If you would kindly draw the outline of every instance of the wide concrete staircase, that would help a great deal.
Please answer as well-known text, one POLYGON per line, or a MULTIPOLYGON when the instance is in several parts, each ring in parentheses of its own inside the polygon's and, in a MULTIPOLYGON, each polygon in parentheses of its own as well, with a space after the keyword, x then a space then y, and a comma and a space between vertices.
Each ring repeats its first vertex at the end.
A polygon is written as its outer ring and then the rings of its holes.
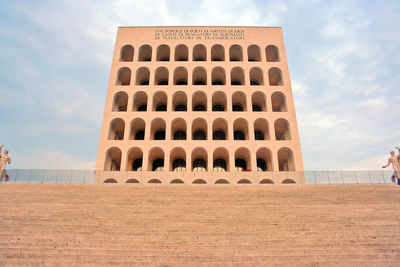
POLYGON ((388 186, 219 186, 121 186, 0 184, 0 266, 247 266, 400 266, 400 187, 388 186))

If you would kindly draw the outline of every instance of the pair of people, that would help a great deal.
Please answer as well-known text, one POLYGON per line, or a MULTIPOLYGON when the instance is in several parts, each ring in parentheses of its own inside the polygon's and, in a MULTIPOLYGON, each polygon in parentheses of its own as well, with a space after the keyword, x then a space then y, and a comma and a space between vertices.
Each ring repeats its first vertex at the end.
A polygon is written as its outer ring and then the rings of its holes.
POLYGON ((11 163, 11 159, 8 155, 8 151, 6 148, 2 154, 2 149, 4 146, 5 145, 0 145, 0 182, 2 182, 4 176, 6 183, 9 179, 9 177, 5 170, 7 163, 9 164, 11 163))
POLYGON ((390 151, 391 157, 388 158, 388 163, 385 165, 381 167, 383 168, 387 168, 391 163, 394 170, 394 172, 392 178, 393 181, 400 185, 400 147, 396 147, 397 150, 398 148, 398 156, 397 154, 396 156, 394 151, 390 151))

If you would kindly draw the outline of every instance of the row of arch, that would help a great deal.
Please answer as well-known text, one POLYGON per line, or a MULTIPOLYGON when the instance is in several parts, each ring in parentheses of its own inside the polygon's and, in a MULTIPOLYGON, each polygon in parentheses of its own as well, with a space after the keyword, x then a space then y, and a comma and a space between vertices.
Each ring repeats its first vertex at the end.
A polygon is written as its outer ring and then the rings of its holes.
MULTIPOLYGON (((233 122, 232 133, 230 133, 227 120, 223 118, 218 118, 213 121, 212 126, 212 139, 208 134, 208 128, 207 121, 202 118, 197 118, 192 121, 191 133, 191 139, 196 140, 270 140, 269 127, 268 121, 262 117, 254 121, 254 134, 252 137, 249 132, 249 124, 247 120, 243 118, 238 118, 233 122)), ((151 121, 150 128, 150 136, 146 138, 153 140, 166 140, 166 123, 164 119, 160 118, 156 118, 151 121)), ((176 118, 171 123, 171 140, 188 140, 187 133, 187 121, 181 118, 176 118)), ((108 140, 125 140, 125 123, 123 119, 119 118, 115 118, 110 123, 108 136, 108 140)), ((146 124, 144 120, 140 118, 136 118, 131 121, 130 126, 129 140, 145 140, 146 131, 146 124)), ((275 140, 291 140, 290 125, 286 119, 280 118, 274 121, 275 140)))
MULTIPOLYGON (((243 61, 244 59, 242 46, 237 44, 230 46, 229 51, 228 60, 225 56, 225 48, 219 44, 211 46, 211 61, 223 61, 227 60, 232 61, 243 61)), ((170 47, 165 44, 157 46, 155 61, 171 61, 171 54, 170 47)), ((174 61, 189 61, 189 50, 187 46, 183 44, 175 46, 174 55, 174 61)), ((207 50, 204 45, 198 44, 193 47, 192 60, 195 61, 207 61, 207 50)), ((276 46, 272 45, 265 46, 266 62, 280 62, 279 50, 276 46)), ((259 46, 255 45, 251 45, 247 47, 247 61, 251 62, 258 61, 262 61, 261 56, 261 50, 259 46)), ((134 47, 131 45, 126 45, 121 48, 119 60, 121 62, 128 62, 133 61, 134 55, 134 47)), ((152 61, 153 48, 149 45, 146 44, 139 47, 139 54, 137 60, 140 61, 152 61)))
MULTIPOLYGON (((194 148, 191 153, 191 163, 187 165, 186 151, 180 147, 176 147, 171 150, 169 156, 169 167, 166 171, 172 171, 172 172, 189 170, 193 172, 204 172, 211 171, 209 167, 208 151, 201 147, 194 148)), ((126 171, 165 171, 164 167, 165 154, 163 149, 159 147, 155 147, 149 150, 147 164, 143 162, 143 151, 138 147, 132 147, 127 154, 127 160, 126 171)), ((234 153, 234 165, 235 171, 256 171, 251 169, 251 160, 256 159, 257 169, 258 172, 273 171, 272 162, 272 152, 267 148, 259 148, 256 152, 253 158, 248 148, 240 147, 234 153)), ((230 159, 228 150, 222 146, 214 150, 212 155, 212 172, 223 172, 234 171, 230 169, 230 159)), ((277 154, 279 171, 295 171, 295 167, 293 153, 290 148, 284 147, 278 150, 277 154)), ((104 171, 120 171, 122 154, 121 150, 117 147, 111 147, 106 153, 104 171)))
MULTIPOLYGON (((231 184, 228 180, 224 179, 219 179, 214 182, 214 184, 231 184)), ((282 181, 281 184, 296 184, 296 183, 293 179, 287 178, 282 181)), ((206 180, 202 179, 196 179, 192 181, 192 184, 207 184, 206 180)), ((274 181, 270 179, 263 179, 257 184, 274 184, 274 181)), ((126 184, 136 184, 141 183, 136 179, 132 178, 125 181, 126 184)), ((151 179, 146 182, 149 184, 162 184, 161 180, 157 179, 151 179)), ((169 184, 184 184, 184 181, 180 179, 174 179, 169 182, 169 184)), ((236 183, 239 184, 254 184, 248 179, 241 179, 236 183)), ((107 178, 109 179, 104 180, 103 183, 118 183, 116 179, 111 178, 107 178)))
MULTIPOLYGON (((207 70, 203 67, 195 67, 192 72, 192 85, 207 85, 209 82, 207 78, 207 70)), ((211 85, 227 85, 226 73, 224 67, 214 67, 211 72, 211 85)), ((188 71, 185 67, 179 66, 174 69, 173 74, 173 85, 188 85, 188 71)), ((118 70, 117 75, 116 85, 126 86, 131 85, 132 70, 127 67, 123 67, 118 70)), ((170 85, 169 76, 169 70, 165 67, 159 67, 155 70, 154 81, 154 85, 170 85)), ((249 72, 250 85, 255 86, 264 85, 264 74, 262 69, 258 67, 252 67, 249 72)), ((244 70, 240 67, 233 67, 230 72, 230 85, 245 85, 245 79, 244 70)), ((280 69, 276 67, 271 67, 268 71, 268 82, 270 86, 278 86, 283 85, 282 73, 280 69)), ((135 85, 139 85, 141 86, 150 84, 150 70, 146 67, 139 67, 136 71, 135 85)))
MULTIPOLYGON (((152 111, 168 111, 168 97, 165 92, 160 91, 153 93, 152 100, 152 111)), ((286 96, 281 92, 277 91, 271 94, 272 112, 287 112, 286 96)), ((188 101, 186 93, 182 91, 176 91, 172 97, 172 111, 187 111, 188 101)), ((198 91, 192 94, 192 111, 208 111, 206 92, 198 91)), ((143 91, 134 93, 132 111, 144 112, 148 110, 148 95, 143 91)), ((251 97, 252 111, 257 112, 267 111, 266 98, 265 93, 258 91, 253 93, 251 97)), ((212 111, 227 111, 227 96, 225 92, 219 91, 213 93, 212 98, 212 111)), ((115 94, 113 100, 112 111, 124 112, 127 111, 128 101, 128 93, 121 91, 115 94)), ((244 92, 238 91, 232 94, 232 111, 248 111, 246 95, 244 92)))

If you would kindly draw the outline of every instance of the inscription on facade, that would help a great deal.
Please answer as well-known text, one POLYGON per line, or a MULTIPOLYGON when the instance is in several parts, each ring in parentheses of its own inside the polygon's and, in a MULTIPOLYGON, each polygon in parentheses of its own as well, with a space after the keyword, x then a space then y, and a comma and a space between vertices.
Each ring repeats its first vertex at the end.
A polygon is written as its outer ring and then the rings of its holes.
POLYGON ((213 29, 208 29, 155 29, 155 40, 245 40, 245 35, 244 30, 240 29, 213 29))

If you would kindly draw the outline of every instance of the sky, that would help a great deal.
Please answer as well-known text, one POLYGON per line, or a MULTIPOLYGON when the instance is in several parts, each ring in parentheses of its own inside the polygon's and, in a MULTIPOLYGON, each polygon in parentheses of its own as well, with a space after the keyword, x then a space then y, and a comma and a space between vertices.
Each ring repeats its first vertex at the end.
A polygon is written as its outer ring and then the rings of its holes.
POLYGON ((400 145, 400 85, 400 1, 339 0, 259 1, 244 0, 212 1, 132 1, 124 0, 102 1, 10 1, 0 0, 0 143, 10 150, 12 161, 10 168, 79 169, 94 169, 110 69, 117 30, 118 26, 179 26, 190 25, 241 26, 281 26, 283 30, 298 123, 305 170, 343 170, 378 169, 387 162, 389 151, 400 145))

